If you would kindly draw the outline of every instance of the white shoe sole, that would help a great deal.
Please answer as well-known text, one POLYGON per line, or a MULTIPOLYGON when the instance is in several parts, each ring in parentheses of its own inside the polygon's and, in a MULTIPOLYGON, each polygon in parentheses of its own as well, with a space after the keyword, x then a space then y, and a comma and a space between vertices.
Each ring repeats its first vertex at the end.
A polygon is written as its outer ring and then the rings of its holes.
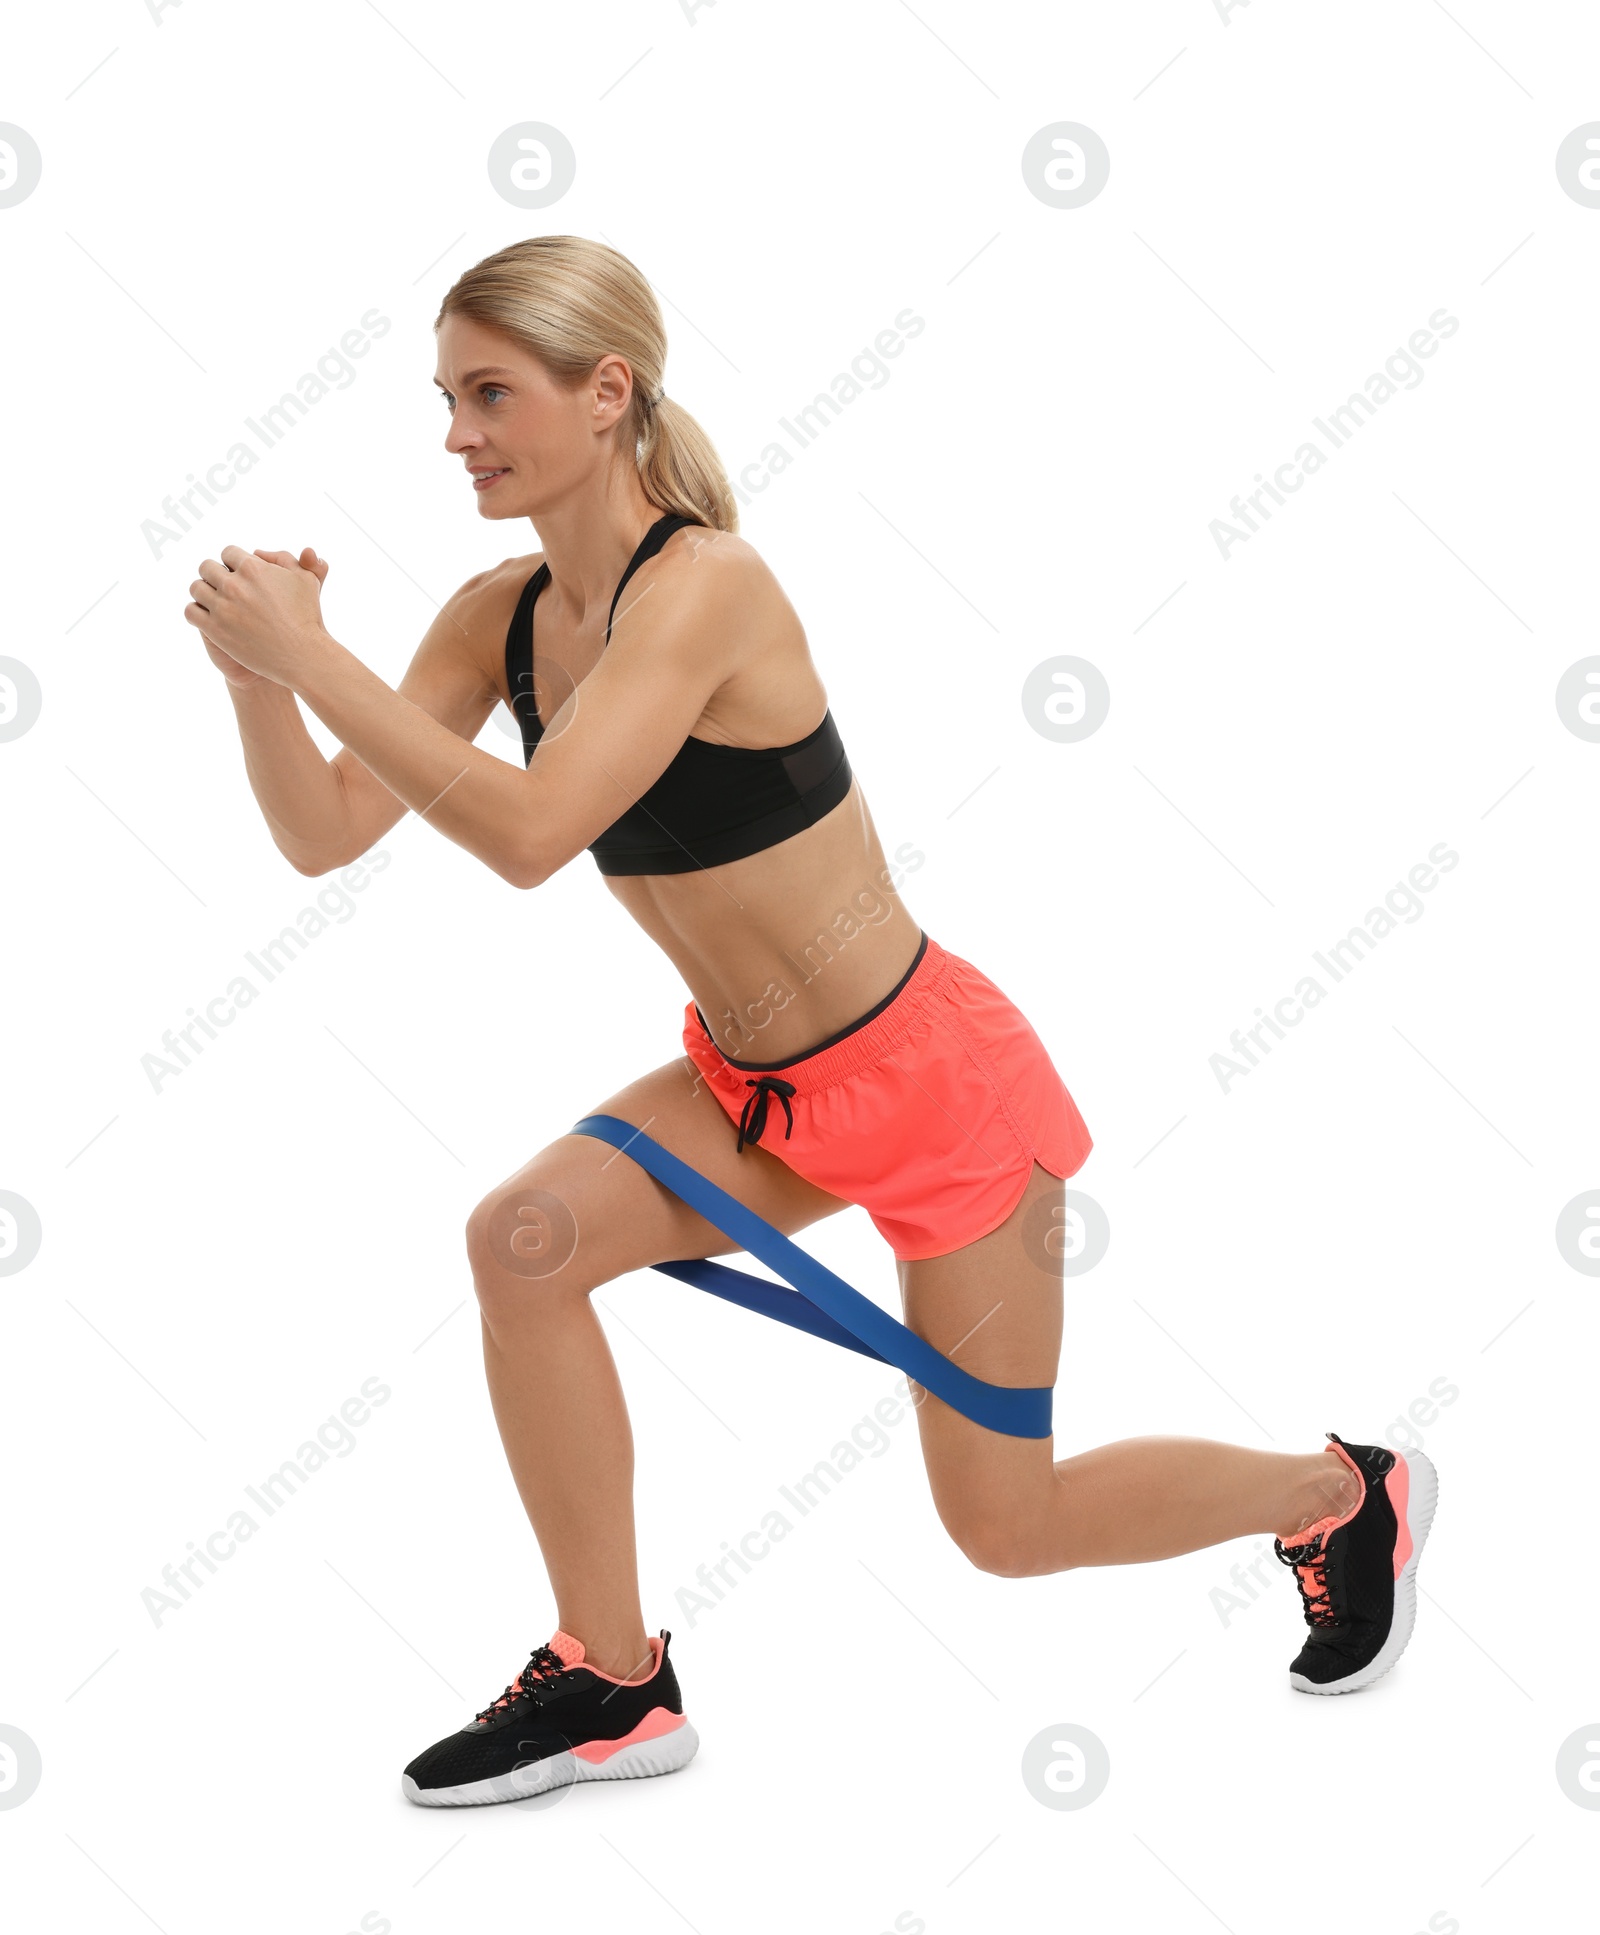
POLYGON ((1410 1639, 1416 1618, 1416 1569, 1434 1515, 1438 1489, 1437 1472, 1431 1461, 1419 1451, 1403 1454, 1409 1471, 1406 1516, 1412 1542, 1412 1552, 1395 1583, 1394 1609, 1389 1633, 1379 1652, 1365 1667, 1336 1682, 1321 1685, 1291 1671, 1289 1678, 1291 1687, 1302 1692, 1329 1696, 1363 1690, 1384 1676, 1396 1663, 1410 1639))
POLYGON ((624 1747, 601 1762, 591 1762, 566 1751, 485 1780, 448 1787, 421 1789, 410 1775, 402 1775, 402 1791, 408 1800, 423 1806, 469 1806, 521 1800, 584 1782, 646 1777, 674 1772, 688 1764, 698 1750, 699 1740, 693 1725, 686 1720, 671 1732, 624 1747))

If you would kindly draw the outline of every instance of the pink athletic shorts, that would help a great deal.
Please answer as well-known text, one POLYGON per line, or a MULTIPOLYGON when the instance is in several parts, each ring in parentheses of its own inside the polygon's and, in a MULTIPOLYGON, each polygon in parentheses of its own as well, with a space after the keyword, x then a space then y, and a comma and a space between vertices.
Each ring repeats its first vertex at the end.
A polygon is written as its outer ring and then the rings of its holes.
POLYGON ((978 968, 926 935, 899 986, 852 1025, 792 1061, 779 1064, 730 1059, 715 1044, 694 1001, 685 1004, 683 1047, 739 1130, 738 1147, 757 1141, 813 1184, 866 1209, 899 1260, 921 1260, 955 1251, 1001 1226, 1022 1198, 1035 1160, 1057 1178, 1076 1174, 1093 1146, 1084 1121, 1041 1041, 1021 1012, 978 968))

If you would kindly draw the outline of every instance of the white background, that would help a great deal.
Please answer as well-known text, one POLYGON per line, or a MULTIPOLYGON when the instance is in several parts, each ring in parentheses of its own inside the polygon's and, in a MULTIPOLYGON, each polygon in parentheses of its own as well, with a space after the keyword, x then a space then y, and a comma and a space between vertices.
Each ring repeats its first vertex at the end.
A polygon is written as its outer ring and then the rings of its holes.
MULTIPOLYGON (((39 143, 42 183, 0 218, 7 291, 6 653, 41 681, 39 723, 0 748, 9 922, 0 1184, 38 1209, 43 1247, 0 1287, 7 1512, 0 1720, 37 1743, 43 1781, 1 1824, 9 1922, 110 1931, 439 1931, 488 1926, 724 1931, 1308 1926, 1326 1910, 1372 1931, 1566 1927, 1600 1827, 1556 1783, 1557 1747, 1598 1715, 1589 1488, 1597 1289, 1556 1247, 1561 1207, 1597 1185, 1594 830, 1600 754, 1557 716, 1557 678, 1594 650, 1594 264, 1600 216, 1561 191, 1557 145, 1600 113, 1600 26, 1579 7, 1160 3, 1094 10, 906 4, 522 7, 93 2, 8 27, 0 114, 39 143), (460 1230, 476 1198, 627 1079, 674 1056, 684 991, 581 860, 523 896, 412 818, 383 843, 390 866, 194 1065, 155 1091, 140 1062, 317 895, 274 852, 247 791, 224 687, 181 615, 197 562, 229 543, 321 550, 333 634, 396 681, 440 598, 535 535, 485 527, 443 442, 430 324, 448 282, 486 252, 540 231, 604 236, 635 258, 668 305, 668 384, 737 470, 907 306, 926 330, 743 515, 799 610, 883 841, 926 856, 903 891, 925 929, 982 967, 1034 1020, 1097 1138, 1077 1183, 1111 1218, 1109 1255, 1070 1286, 1057 1447, 1165 1431, 1311 1451, 1327 1432, 1395 1443, 1430 1384, 1459 1394, 1418 1429, 1442 1477, 1415 1638, 1400 1668, 1359 1699, 1306 1700, 1286 1684, 1303 1628, 1287 1573, 1226 1617, 1220 1595, 1256 1540, 1162 1564, 1011 1582, 974 1572, 934 1519, 909 1420, 712 1611, 676 1598, 884 1395, 890 1374, 643 1273, 599 1293, 634 1413, 646 1621, 669 1628, 702 1753, 679 1777, 579 1790, 557 1807, 425 1812, 403 1802, 399 1769, 512 1677, 555 1613, 489 1414, 460 1230), (1286 507, 1224 559, 1207 527, 1443 307, 1460 329, 1286 507), (393 327, 201 524, 155 559, 140 527, 374 307, 393 327), (1209 1062, 1442 840, 1460 863, 1298 1029, 1225 1093, 1209 1062), (330 1464, 159 1625, 140 1600, 370 1377, 393 1392, 330 1464), (1093 127, 1111 152, 1109 186, 1084 208, 1050 208, 1023 181, 1024 143, 1062 119, 1093 127), (485 169, 493 138, 530 119, 568 135, 578 178, 554 208, 512 208, 485 169), (1019 703, 1030 670, 1068 652, 1105 674, 1110 718, 1079 745, 1041 737, 1019 703), (1105 1742, 1110 1785, 1081 1811, 1041 1807, 1019 1771, 1027 1742, 1069 1721, 1105 1742)), ((889 1253, 857 1209, 807 1239, 844 1276, 892 1303, 889 1253)))

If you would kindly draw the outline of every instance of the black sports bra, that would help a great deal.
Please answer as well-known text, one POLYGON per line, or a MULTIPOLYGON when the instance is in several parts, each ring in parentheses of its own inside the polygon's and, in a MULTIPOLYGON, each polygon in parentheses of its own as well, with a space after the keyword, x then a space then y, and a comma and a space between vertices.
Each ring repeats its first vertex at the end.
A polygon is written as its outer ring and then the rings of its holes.
MULTIPOLYGON (((790 745, 755 749, 720 745, 690 735, 656 782, 589 846, 602 875, 674 874, 733 861, 773 846, 816 823, 844 799, 852 782, 852 771, 830 708, 814 731, 790 745)), ((507 634, 505 656, 507 687, 521 729, 526 763, 530 763, 543 732, 534 691, 532 618, 534 603, 551 575, 543 563, 524 585, 507 634)), ((625 570, 613 598, 606 629, 608 645, 619 596, 636 569, 659 551, 675 530, 696 520, 668 513, 649 528, 625 570)))

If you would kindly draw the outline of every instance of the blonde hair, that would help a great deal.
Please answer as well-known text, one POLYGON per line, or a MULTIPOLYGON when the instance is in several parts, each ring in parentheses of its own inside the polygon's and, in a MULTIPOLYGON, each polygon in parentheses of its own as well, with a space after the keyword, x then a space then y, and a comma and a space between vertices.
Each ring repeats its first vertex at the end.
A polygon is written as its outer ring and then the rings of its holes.
POLYGON ((652 504, 718 530, 737 531, 737 504, 714 445, 693 416, 662 393, 667 340, 660 308, 646 279, 629 259, 607 245, 576 236, 546 235, 518 241, 487 257, 462 274, 446 293, 434 326, 456 313, 503 332, 536 357, 557 381, 575 382, 588 374, 605 354, 622 355, 634 373, 630 427, 641 485, 652 504))

